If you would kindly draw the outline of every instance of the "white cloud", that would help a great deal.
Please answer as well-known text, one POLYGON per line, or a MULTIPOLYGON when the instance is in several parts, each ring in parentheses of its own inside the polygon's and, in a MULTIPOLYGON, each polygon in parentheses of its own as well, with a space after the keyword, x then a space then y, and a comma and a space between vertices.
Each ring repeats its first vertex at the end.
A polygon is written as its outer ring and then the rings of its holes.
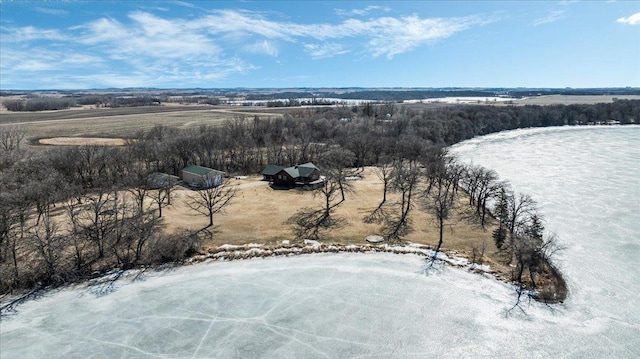
POLYGON ((68 38, 58 30, 46 29, 41 29, 31 26, 24 27, 2 27, 2 41, 13 42, 26 42, 40 40, 62 41, 68 38))
POLYGON ((640 12, 638 12, 627 17, 623 17, 619 18, 616 20, 617 22, 629 25, 640 25, 640 12))
POLYGON ((243 47, 243 50, 250 53, 261 54, 265 54, 274 57, 278 57, 278 50, 272 42, 265 40, 262 41, 258 41, 243 47))
POLYGON ((68 14, 68 11, 60 9, 55 9, 39 7, 35 7, 35 10, 38 12, 50 15, 62 16, 68 14))
POLYGON ((315 59, 331 57, 348 53, 350 52, 349 50, 344 48, 343 45, 335 43, 327 43, 323 44, 304 44, 305 51, 311 55, 315 59))
POLYGON ((78 52, 76 50, 68 49, 60 50, 39 48, 37 49, 32 49, 28 52, 21 51, 20 49, 6 48, 2 48, 2 72, 19 71, 37 72, 42 71, 84 69, 96 67, 103 63, 103 59, 97 56, 78 52))
POLYGON ((182 59, 187 62, 192 58, 199 56, 215 56, 220 52, 220 48, 216 45, 206 36, 188 28, 183 20, 170 20, 162 19, 147 13, 135 12, 128 16, 134 23, 126 25, 112 19, 102 18, 85 26, 85 35, 80 39, 83 43, 101 48, 106 53, 120 59, 132 57, 167 59, 182 59))
POLYGON ((495 21, 491 19, 483 19, 477 16, 473 16, 458 18, 421 18, 417 16, 399 17, 401 18, 388 17, 372 18, 365 21, 357 19, 349 19, 337 24, 320 23, 316 24, 304 24, 270 21, 259 14, 226 10, 191 22, 189 26, 193 28, 206 28, 211 35, 219 35, 228 34, 237 39, 248 37, 261 37, 271 39, 279 39, 295 43, 301 39, 332 40, 340 40, 357 37, 362 37, 365 44, 369 44, 368 52, 376 56, 384 55, 391 57, 397 54, 411 50, 418 46, 451 36, 456 33, 467 29, 473 26, 486 24, 495 21))
POLYGON ((364 16, 374 11, 389 12, 391 9, 385 6, 377 6, 373 5, 360 9, 353 9, 349 10, 341 9, 335 9, 336 14, 340 16, 364 16))
POLYGON ((119 39, 127 39, 131 35, 124 25, 113 19, 102 18, 80 27, 72 28, 74 29, 87 30, 80 39, 80 42, 89 45, 94 45, 112 41, 116 41, 119 39))
POLYGON ((148 80, 145 76, 138 73, 130 73, 124 74, 106 71, 106 72, 99 73, 88 75, 78 75, 65 78, 54 78, 53 80, 61 84, 60 87, 65 88, 75 88, 82 87, 87 88, 94 87, 109 87, 118 88, 137 87, 150 86, 148 80))
MULTIPOLYGON (((241 57, 245 53, 279 57, 279 43, 286 42, 299 46, 314 60, 354 52, 374 57, 385 56, 389 58, 448 37, 475 26, 480 26, 495 20, 474 16, 455 18, 422 18, 416 15, 403 17, 373 17, 366 19, 348 18, 336 23, 302 23, 274 20, 266 14, 247 11, 221 10, 190 18, 174 18, 168 13, 161 16, 143 11, 130 12, 125 18, 102 17, 81 25, 58 30, 39 29, 34 27, 2 27, 3 73, 26 73, 51 80, 47 87, 76 83, 78 88, 91 82, 93 87, 169 86, 173 82, 182 86, 199 85, 204 81, 216 81, 235 73, 246 73, 259 68, 241 57)), ((371 6, 362 11, 386 11, 386 8, 371 6)))
POLYGON ((209 15, 199 19, 190 22, 188 26, 193 29, 205 29, 210 35, 229 34, 236 34, 237 36, 248 35, 257 35, 272 39, 277 38, 292 41, 291 34, 296 32, 291 28, 297 26, 294 24, 277 22, 268 20, 259 14, 242 11, 222 10, 213 15, 209 15))
POLYGON ((563 19, 567 16, 564 15, 566 11, 567 10, 550 10, 546 17, 539 18, 534 20, 532 24, 533 26, 537 26, 541 25, 558 21, 563 19))
POLYGON ((13 67, 13 70, 22 71, 34 72, 35 71, 46 71, 55 70, 56 68, 55 64, 48 62, 44 62, 36 60, 31 60, 25 59, 25 60, 20 62, 20 63, 13 67))
POLYGON ((472 26, 485 24, 494 21, 490 19, 484 19, 475 16, 445 19, 441 18, 427 19, 420 18, 416 16, 396 18, 389 17, 372 20, 364 24, 363 30, 370 38, 368 42, 370 49, 374 56, 378 56, 385 55, 390 58, 397 54, 403 53, 411 50, 419 46, 449 37, 472 26))
POLYGON ((188 2, 184 1, 175 0, 169 2, 180 6, 181 6, 189 8, 196 8, 196 6, 188 2))
POLYGON ((85 66, 97 66, 105 61, 100 57, 86 54, 78 53, 71 53, 65 52, 63 57, 60 62, 60 63, 64 65, 85 66))

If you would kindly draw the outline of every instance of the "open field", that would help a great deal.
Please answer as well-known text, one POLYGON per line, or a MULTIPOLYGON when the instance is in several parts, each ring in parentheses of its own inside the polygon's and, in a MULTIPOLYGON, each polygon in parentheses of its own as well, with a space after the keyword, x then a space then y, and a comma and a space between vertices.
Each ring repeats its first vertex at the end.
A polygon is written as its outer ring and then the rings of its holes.
POLYGON ((84 145, 99 146, 123 146, 127 144, 127 140, 120 138, 109 138, 87 137, 53 137, 51 138, 45 138, 39 140, 39 144, 45 145, 62 146, 80 146, 84 145))
POLYGON ((26 138, 30 140, 53 137, 115 137, 130 138, 140 131, 146 131, 156 125, 165 125, 180 128, 186 128, 204 125, 214 126, 219 125, 226 120, 241 116, 252 117, 256 115, 267 117, 278 117, 283 115, 275 110, 262 108, 224 107, 204 106, 183 106, 174 106, 133 107, 109 109, 102 108, 94 109, 76 109, 56 111, 8 113, 3 113, 0 118, 0 126, 19 126, 26 131, 26 138))

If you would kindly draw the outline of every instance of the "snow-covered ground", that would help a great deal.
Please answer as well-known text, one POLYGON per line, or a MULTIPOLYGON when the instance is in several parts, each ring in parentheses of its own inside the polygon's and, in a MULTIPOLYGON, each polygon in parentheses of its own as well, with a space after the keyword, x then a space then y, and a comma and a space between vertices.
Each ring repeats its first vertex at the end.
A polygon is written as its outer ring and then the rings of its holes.
POLYGON ((445 97, 441 98, 433 98, 414 100, 407 100, 402 102, 407 103, 440 103, 463 104, 468 104, 491 103, 513 101, 515 100, 515 98, 505 97, 445 97))

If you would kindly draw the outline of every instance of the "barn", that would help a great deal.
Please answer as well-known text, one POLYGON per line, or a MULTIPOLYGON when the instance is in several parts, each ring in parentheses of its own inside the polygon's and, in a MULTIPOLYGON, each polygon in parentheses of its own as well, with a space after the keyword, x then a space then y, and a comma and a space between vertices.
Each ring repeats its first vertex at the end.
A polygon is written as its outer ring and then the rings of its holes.
POLYGON ((182 170, 182 178, 184 183, 190 187, 197 188, 208 188, 220 185, 225 174, 224 172, 206 167, 194 165, 190 165, 182 170))

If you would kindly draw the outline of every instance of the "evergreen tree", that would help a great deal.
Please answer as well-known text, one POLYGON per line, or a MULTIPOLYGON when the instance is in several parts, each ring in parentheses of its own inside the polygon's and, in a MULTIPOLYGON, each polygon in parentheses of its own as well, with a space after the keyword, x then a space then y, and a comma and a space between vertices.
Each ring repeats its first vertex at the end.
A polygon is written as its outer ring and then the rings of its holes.
POLYGON ((495 229, 492 235, 493 238, 497 247, 497 248, 501 249, 507 237, 508 233, 508 232, 505 227, 504 224, 501 223, 499 227, 495 229))
POLYGON ((541 219, 538 215, 534 213, 530 219, 531 223, 526 227, 525 232, 532 240, 536 240, 542 242, 543 238, 544 226, 541 221, 541 219))
POLYGON ((505 242, 507 238, 508 232, 506 227, 508 222, 509 216, 509 196, 507 193, 505 188, 501 188, 499 198, 494 209, 494 214, 499 222, 499 227, 495 230, 492 235, 497 247, 501 249, 505 242))

